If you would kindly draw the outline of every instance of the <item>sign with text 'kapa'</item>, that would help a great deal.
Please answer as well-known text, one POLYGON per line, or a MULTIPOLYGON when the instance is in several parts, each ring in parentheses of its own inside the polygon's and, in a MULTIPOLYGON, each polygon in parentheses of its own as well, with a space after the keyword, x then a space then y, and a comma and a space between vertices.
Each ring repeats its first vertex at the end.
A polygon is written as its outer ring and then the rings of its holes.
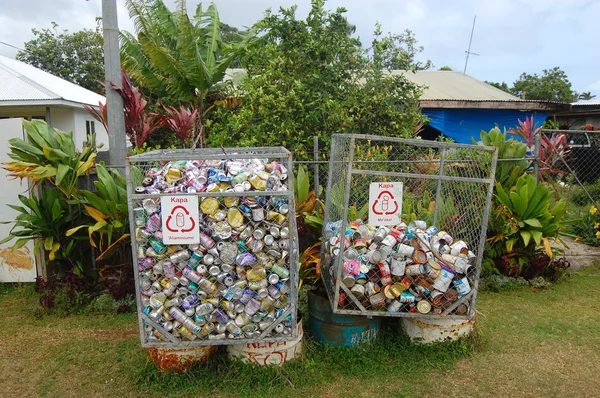
POLYGON ((369 197, 369 217, 368 224, 375 226, 384 226, 398 225, 401 221, 402 199, 402 194, 403 184, 400 182, 376 182, 370 184, 369 197))
POLYGON ((161 203, 162 229, 164 244, 196 244, 200 243, 200 237, 198 224, 199 216, 198 197, 193 194, 188 196, 161 196, 161 203))

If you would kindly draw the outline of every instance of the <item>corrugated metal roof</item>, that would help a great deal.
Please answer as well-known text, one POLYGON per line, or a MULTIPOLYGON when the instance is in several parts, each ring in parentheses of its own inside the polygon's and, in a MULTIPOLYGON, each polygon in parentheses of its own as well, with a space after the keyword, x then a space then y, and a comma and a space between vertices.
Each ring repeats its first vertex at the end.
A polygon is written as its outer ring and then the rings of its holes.
POLYGON ((424 94, 419 98, 422 100, 452 100, 475 101, 522 101, 521 99, 465 74, 451 71, 408 71, 396 70, 391 72, 393 74, 401 74, 414 83, 425 87, 424 94))
POLYGON ((31 101, 35 101, 37 105, 44 101, 48 101, 63 100, 80 104, 85 104, 97 106, 99 101, 105 103, 105 97, 27 64, 4 56, 0 56, 0 107, 3 101, 22 101, 24 106, 31 101))
POLYGON ((574 106, 600 106, 600 100, 596 99, 593 99, 589 100, 580 100, 571 104, 574 106))

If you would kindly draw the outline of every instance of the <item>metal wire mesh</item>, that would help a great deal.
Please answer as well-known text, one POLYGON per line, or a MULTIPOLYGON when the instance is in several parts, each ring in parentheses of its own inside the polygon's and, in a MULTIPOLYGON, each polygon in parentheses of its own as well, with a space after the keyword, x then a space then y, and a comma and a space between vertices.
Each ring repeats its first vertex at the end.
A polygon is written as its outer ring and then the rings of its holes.
POLYGON ((474 306, 490 208, 497 154, 494 148, 487 147, 359 135, 334 135, 331 147, 321 262, 323 280, 334 311, 338 313, 396 316, 453 316, 465 318, 474 315, 474 306), (402 183, 401 222, 394 225, 375 227, 365 222, 370 205, 370 184, 402 183))
POLYGON ((296 229, 291 167, 291 154, 283 148, 246 148, 242 149, 211 149, 159 151, 131 157, 127 160, 127 177, 134 266, 141 343, 145 347, 174 347, 221 344, 240 344, 261 341, 266 342, 290 340, 296 337, 298 239, 296 229), (169 213, 165 198, 178 203, 188 200, 192 203, 198 197, 198 219, 174 210, 169 213), (163 227, 165 221, 167 230, 198 232, 199 241, 188 244, 169 244, 168 233, 163 227))

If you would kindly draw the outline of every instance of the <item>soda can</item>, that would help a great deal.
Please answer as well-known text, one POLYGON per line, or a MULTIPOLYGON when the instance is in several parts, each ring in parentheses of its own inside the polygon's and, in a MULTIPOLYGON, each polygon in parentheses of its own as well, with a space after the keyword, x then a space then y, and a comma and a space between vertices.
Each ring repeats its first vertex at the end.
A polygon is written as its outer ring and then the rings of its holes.
POLYGON ((248 302, 245 307, 244 311, 247 315, 253 317, 259 309, 261 305, 261 303, 257 300, 253 298, 248 301, 248 302))
POLYGON ((362 284, 360 285, 367 283, 368 278, 366 273, 365 273, 362 272, 357 275, 356 275, 355 279, 357 284, 362 284))
POLYGON ((269 274, 268 279, 269 284, 274 285, 276 285, 279 281, 280 280, 278 275, 274 273, 270 273, 272 274, 269 274))
POLYGON ((285 279, 289 278, 289 273, 290 273, 288 269, 284 268, 277 264, 274 264, 270 271, 276 274, 281 278, 279 279, 285 279))
POLYGON ((186 261, 190 258, 190 253, 186 250, 181 250, 174 253, 169 257, 171 262, 173 263, 177 263, 181 262, 186 261))
POLYGON ((395 246, 397 243, 396 239, 393 235, 389 234, 381 241, 381 244, 386 246, 391 247, 395 246))
POLYGON ((147 218, 145 209, 143 207, 133 208, 134 220, 134 222, 136 226, 140 227, 146 225, 147 218))
POLYGON ((373 241, 377 243, 381 243, 384 239, 390 232, 390 229, 386 227, 382 226, 380 226, 375 232, 373 236, 373 241))

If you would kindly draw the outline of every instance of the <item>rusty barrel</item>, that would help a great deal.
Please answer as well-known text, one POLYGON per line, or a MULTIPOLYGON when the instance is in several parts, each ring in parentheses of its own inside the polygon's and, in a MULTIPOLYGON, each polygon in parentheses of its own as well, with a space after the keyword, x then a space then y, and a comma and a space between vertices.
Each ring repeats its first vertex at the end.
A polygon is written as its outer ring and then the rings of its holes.
POLYGON ((280 366, 300 355, 302 347, 303 331, 301 319, 298 319, 297 326, 297 338, 291 341, 273 342, 261 342, 233 345, 228 346, 227 350, 229 355, 232 359, 238 359, 243 362, 256 364, 259 366, 273 365, 280 366))
POLYGON ((309 291, 308 295, 309 311, 309 324, 311 335, 319 342, 330 345, 343 346, 353 346, 362 343, 373 341, 377 336, 379 332, 381 324, 381 319, 377 318, 369 319, 363 316, 333 314, 328 298, 318 294, 309 291))
POLYGON ((464 336, 468 336, 472 331, 474 323, 474 318, 465 320, 444 318, 434 319, 402 318, 401 323, 402 328, 413 341, 425 344, 447 341, 455 341, 464 336))
POLYGON ((210 356, 213 355, 216 350, 216 346, 195 346, 197 347, 174 348, 148 348, 146 349, 152 360, 158 367, 162 371, 173 371, 178 373, 182 373, 188 370, 194 363, 203 363, 207 362, 210 356))

